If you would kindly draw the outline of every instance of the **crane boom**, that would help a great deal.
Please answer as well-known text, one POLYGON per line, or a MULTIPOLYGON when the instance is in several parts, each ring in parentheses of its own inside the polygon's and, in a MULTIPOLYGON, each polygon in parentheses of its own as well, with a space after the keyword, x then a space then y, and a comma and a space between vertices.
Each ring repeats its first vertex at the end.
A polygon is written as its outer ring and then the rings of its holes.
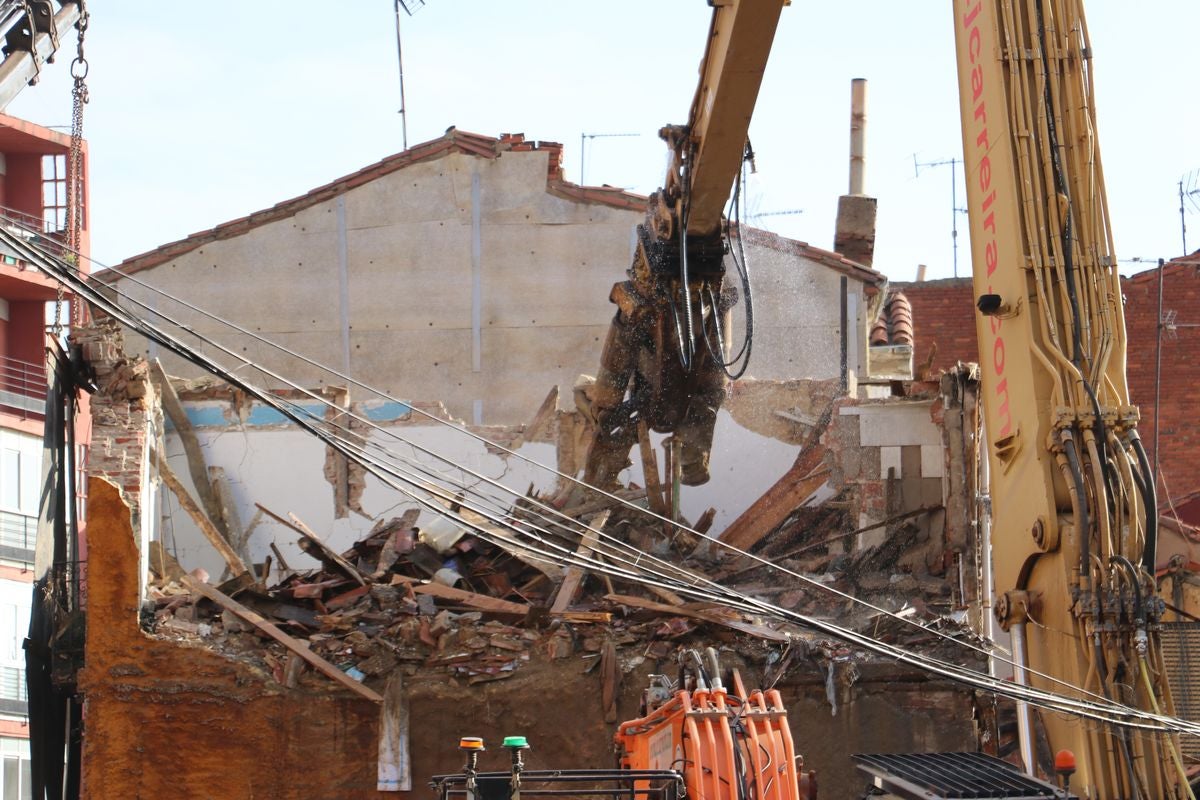
POLYGON ((726 0, 715 3, 709 35, 709 43, 700 70, 700 80, 689 116, 688 128, 694 149, 687 226, 689 236, 710 236, 719 231, 723 211, 741 165, 750 122, 783 3, 778 0, 726 0))
POLYGON ((637 248, 627 281, 615 284, 609 298, 618 308, 602 350, 601 366, 594 382, 576 390, 577 405, 596 424, 583 478, 587 484, 612 489, 617 474, 628 464, 628 455, 641 426, 676 436, 685 484, 694 485, 708 481, 708 459, 716 417, 727 387, 726 354, 716 342, 729 341, 726 332, 737 291, 725 285, 722 215, 746 153, 748 128, 782 8, 790 0, 709 0, 714 9, 699 79, 687 125, 665 126, 660 132, 672 153, 664 184, 648 201, 646 222, 639 227, 637 248))
POLYGON ((0 112, 27 86, 36 82, 43 64, 53 59, 61 40, 76 24, 80 17, 80 3, 76 0, 64 0, 56 12, 50 0, 33 0, 29 2, 0 2, 0 30, 4 31, 5 44, 0 62, 0 112))
MULTIPOLYGON (((979 341, 993 515, 991 540, 996 594, 994 609, 1000 625, 1012 634, 1017 680, 1079 698, 1105 698, 1149 711, 1170 710, 1156 631, 1163 604, 1156 597, 1153 576, 1156 513, 1154 481, 1137 434, 1138 411, 1129 402, 1125 371, 1125 326, 1096 131, 1091 47, 1080 0, 955 0, 953 5, 979 341)), ((1050 753, 1067 748, 1078 754, 1079 766, 1072 789, 1093 798, 1189 796, 1175 741, 1163 735, 1094 726, 1056 715, 1043 715, 1038 726, 1030 709, 1021 708, 1023 752, 1027 770, 1052 773, 1053 765, 1036 762, 1035 731, 1044 730, 1050 753)))

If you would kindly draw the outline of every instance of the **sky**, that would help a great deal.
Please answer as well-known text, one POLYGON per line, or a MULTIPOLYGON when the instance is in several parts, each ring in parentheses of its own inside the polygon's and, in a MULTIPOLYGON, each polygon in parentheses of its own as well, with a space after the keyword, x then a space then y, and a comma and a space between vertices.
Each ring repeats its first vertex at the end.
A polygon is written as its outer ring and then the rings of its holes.
MULTIPOLYGON (((403 149, 393 0, 210 2, 204 5, 108 0, 94 4, 86 45, 90 98, 84 123, 91 154, 92 255, 108 265, 305 192, 403 149)), ((867 192, 880 200, 875 266, 894 281, 912 280, 923 263, 931 280, 955 274, 952 227, 959 227, 957 274, 970 275, 968 238, 961 168, 954 197, 950 165, 920 166, 962 158, 950 0, 795 0, 783 13, 750 131, 758 168, 747 191, 755 225, 831 249, 837 198, 847 191, 850 79, 868 79, 867 192)), ((478 133, 523 132, 529 138, 562 142, 567 179, 580 179, 581 135, 598 134, 586 140, 586 181, 649 193, 662 182, 666 149, 655 133, 663 124, 685 122, 711 14, 704 0, 430 0, 401 22, 409 145, 436 138, 451 126, 478 133)), ((1200 61, 1191 45, 1200 22, 1197 0, 1089 0, 1087 15, 1095 59, 1098 129, 1118 255, 1126 275, 1182 253, 1179 181, 1200 191, 1200 107, 1192 84, 1200 61)), ((69 52, 9 106, 8 112, 51 127, 70 122, 69 52)), ((1185 203, 1189 250, 1200 248, 1199 191, 1185 203)))

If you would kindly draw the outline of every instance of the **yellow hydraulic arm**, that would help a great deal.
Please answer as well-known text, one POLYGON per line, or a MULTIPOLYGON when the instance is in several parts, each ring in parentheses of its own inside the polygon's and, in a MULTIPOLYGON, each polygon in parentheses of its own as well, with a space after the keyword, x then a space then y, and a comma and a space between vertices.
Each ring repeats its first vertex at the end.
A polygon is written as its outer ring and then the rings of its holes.
MULTIPOLYGON (((993 514, 991 537, 998 621, 1012 636, 1017 681, 1075 697, 1115 701, 1148 711, 1171 712, 1157 634, 1161 608, 1153 578, 1156 511, 1154 479, 1137 435, 1138 410, 1129 404, 1125 372, 1126 341, 1117 261, 1113 251, 1095 123, 1091 46, 1080 0, 953 0, 980 354, 993 514)), ((1029 771, 1053 771, 1037 754, 1070 749, 1079 759, 1071 790, 1089 798, 1144 798, 1189 797, 1176 742, 1164 734, 1105 727, 1053 714, 1041 715, 1020 707, 1023 758, 1029 771), (1047 747, 1034 747, 1038 730, 1044 731, 1047 747)))
POLYGON ((698 484, 708 480, 708 455, 717 414, 727 383, 725 346, 730 308, 736 300, 736 291, 725 285, 723 213, 747 150, 748 127, 780 15, 788 0, 710 0, 712 19, 699 82, 687 125, 665 127, 659 132, 669 145, 671 159, 663 187, 649 199, 646 224, 639 226, 638 246, 628 280, 615 285, 609 298, 618 308, 607 338, 596 383, 576 395, 582 409, 597 423, 583 478, 590 484, 609 489, 626 464, 640 425, 676 436, 680 443, 683 483, 698 484))

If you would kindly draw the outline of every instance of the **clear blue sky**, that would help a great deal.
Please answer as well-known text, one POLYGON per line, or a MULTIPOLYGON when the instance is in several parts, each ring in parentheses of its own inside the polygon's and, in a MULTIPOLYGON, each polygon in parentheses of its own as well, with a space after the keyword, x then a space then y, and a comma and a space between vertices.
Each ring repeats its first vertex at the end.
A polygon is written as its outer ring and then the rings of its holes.
MULTIPOLYGON (((392 0, 212 2, 203 6, 110 0, 93 4, 88 46, 91 98, 85 125, 91 148, 93 252, 108 264, 296 195, 402 149, 392 0)), ((918 262, 929 264, 931 278, 951 275, 951 181, 948 167, 930 168, 914 177, 913 155, 923 163, 961 157, 950 3, 946 0, 797 0, 785 11, 751 130, 759 166, 750 201, 762 213, 803 209, 799 215, 763 217, 760 226, 830 248, 837 197, 846 191, 850 79, 869 79, 867 191, 880 199, 876 267, 895 280, 912 279, 918 262)), ((663 123, 685 121, 710 15, 704 0, 430 0, 403 25, 410 144, 437 137, 450 125, 485 134, 513 131, 566 144, 567 177, 578 179, 580 133, 638 133, 638 137, 594 139, 587 150, 587 180, 650 192, 661 180, 665 150, 654 134, 663 123)), ((1100 137, 1119 258, 1174 257, 1182 251, 1177 181, 1200 168, 1200 109, 1192 82, 1198 69, 1193 37, 1200 28, 1200 4, 1194 0, 1089 0, 1088 17, 1095 53, 1100 137)), ((70 85, 64 58, 8 109, 47 126, 69 123, 70 85)), ((970 270, 965 217, 960 217, 960 275, 970 270)), ((1200 213, 1191 211, 1189 249, 1200 249, 1200 213)))

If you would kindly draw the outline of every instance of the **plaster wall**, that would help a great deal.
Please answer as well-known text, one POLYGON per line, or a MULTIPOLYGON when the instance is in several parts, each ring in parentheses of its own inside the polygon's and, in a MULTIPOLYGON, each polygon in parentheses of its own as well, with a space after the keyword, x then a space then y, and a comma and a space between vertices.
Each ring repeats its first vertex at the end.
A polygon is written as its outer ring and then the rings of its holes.
MULTIPOLYGON (((186 405, 208 466, 223 467, 243 527, 255 520, 256 502, 283 516, 292 511, 340 553, 364 535, 378 519, 398 516, 416 503, 395 488, 373 476, 366 476, 360 505, 365 513, 336 518, 334 487, 325 476, 326 448, 317 439, 254 404, 241 420, 229 420, 229 404, 221 401, 189 401, 186 405)), ((369 407, 363 414, 379 418, 384 430, 369 434, 370 447, 385 448, 419 468, 445 473, 449 480, 472 482, 477 490, 495 497, 497 510, 505 510, 531 486, 542 495, 550 494, 556 483, 557 450, 551 443, 531 442, 521 445, 516 456, 505 455, 471 437, 461 426, 403 416, 395 418, 395 407, 369 407), (515 496, 473 478, 470 473, 485 476, 508 488, 515 496)), ((759 434, 741 426, 726 409, 721 411, 716 429, 711 467, 714 479, 702 487, 683 487, 680 504, 683 515, 694 522, 709 506, 718 509, 711 532, 718 534, 789 469, 799 450, 798 445, 759 434)), ((201 567, 215 578, 222 574, 225 564, 169 492, 159 493, 157 536, 186 569, 201 567)), ((249 538, 249 555, 255 562, 262 562, 275 544, 293 569, 317 568, 318 564, 300 550, 295 532, 267 517, 260 520, 249 538)), ((195 494, 179 436, 170 428, 164 444, 168 462, 179 479, 195 494)), ((639 458, 621 477, 621 481, 645 485, 639 458)), ((479 434, 493 437, 502 432, 482 430, 479 434)), ((429 511, 422 511, 421 522, 429 521, 429 511)))
MULTIPOLYGON (((189 402, 187 406, 208 467, 223 467, 242 526, 253 524, 259 503, 279 515, 294 513, 317 532, 335 551, 343 551, 368 532, 378 519, 393 517, 419 505, 392 485, 367 475, 360 506, 369 516, 354 512, 337 519, 334 487, 325 475, 327 448, 311 434, 276 418, 274 411, 255 405, 244 419, 231 423, 223 418, 229 404, 216 401, 189 402)), ((452 480, 473 480, 463 470, 491 479, 522 496, 530 486, 546 494, 555 484, 555 473, 539 464, 555 464, 553 445, 528 442, 516 451, 520 457, 503 456, 471 436, 459 425, 414 420, 406 413, 400 419, 380 420, 385 429, 368 434, 368 446, 380 458, 384 449, 405 462, 411 475, 422 470, 444 473, 452 480)), ((225 564, 171 494, 163 492, 159 508, 159 538, 186 569, 201 567, 215 578, 222 574, 225 564)), ((255 525, 248 542, 250 558, 261 563, 275 545, 293 569, 314 569, 320 565, 300 549, 295 531, 265 516, 255 525)), ((195 491, 178 435, 171 429, 165 441, 168 464, 190 491, 195 491)), ((478 491, 500 496, 501 509, 512 505, 513 495, 478 480, 478 491)), ((363 412, 371 417, 388 415, 376 409, 363 412)), ((422 511, 421 523, 429 522, 430 512, 422 511)))
MULTIPOLYGON (((272 341, 407 400, 441 400, 454 416, 476 424, 520 424, 554 383, 566 394, 579 373, 594 373, 614 307, 607 300, 612 284, 625 278, 642 212, 560 198, 546 191, 547 152, 512 152, 490 159, 453 153, 432 161, 419 162, 236 237, 215 240, 136 275, 136 280, 193 303, 272 341)), ((756 296, 755 350, 750 373, 756 378, 834 377, 839 371, 839 272, 795 254, 746 243, 756 296)), ((181 320, 247 358, 308 386, 342 385, 346 382, 198 315, 126 278, 118 283, 138 301, 181 320)), ((129 351, 161 357, 169 373, 191 377, 197 370, 130 335, 129 351)), ((864 308, 861 282, 851 279, 852 309, 864 308)), ((206 348, 226 364, 236 363, 206 348)))

